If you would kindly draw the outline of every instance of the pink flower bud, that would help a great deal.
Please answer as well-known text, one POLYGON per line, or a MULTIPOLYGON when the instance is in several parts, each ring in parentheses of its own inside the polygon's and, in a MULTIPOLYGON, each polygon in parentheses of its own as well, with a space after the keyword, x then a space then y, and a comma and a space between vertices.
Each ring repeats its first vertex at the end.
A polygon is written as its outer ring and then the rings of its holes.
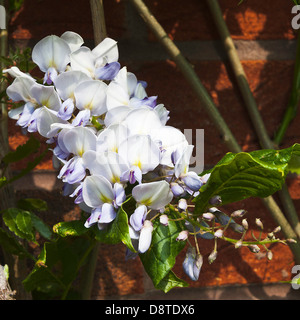
POLYGON ((164 214, 160 216, 160 223, 164 225, 164 226, 168 226, 168 220, 169 220, 167 215, 165 214, 164 214))
POLYGON ((190 233, 186 230, 182 231, 181 231, 176 239, 176 241, 184 241, 188 238, 189 234, 190 233))
POLYGON ((208 212, 204 213, 203 213, 202 217, 205 219, 210 221, 214 219, 215 217, 212 213, 208 212))
POLYGON ((222 229, 218 229, 214 234, 215 237, 220 238, 223 236, 223 230, 222 229))

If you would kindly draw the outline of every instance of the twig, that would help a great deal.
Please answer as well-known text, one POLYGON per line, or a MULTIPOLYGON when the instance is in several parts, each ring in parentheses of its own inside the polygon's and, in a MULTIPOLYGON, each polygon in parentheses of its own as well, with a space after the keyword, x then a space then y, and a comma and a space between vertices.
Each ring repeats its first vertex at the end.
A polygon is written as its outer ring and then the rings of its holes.
POLYGON ((297 46, 295 59, 294 74, 291 93, 285 113, 284 113, 282 121, 274 137, 274 143, 279 146, 285 135, 287 129, 290 124, 297 114, 300 97, 300 34, 298 31, 297 42, 297 46))
POLYGON ((94 35, 94 39, 95 45, 99 44, 106 36, 107 32, 106 31, 105 18, 103 6, 103 0, 90 0, 90 5, 92 16, 93 29, 94 35))
MULTIPOLYGON (((94 279, 98 255, 101 244, 98 241, 89 255, 87 263, 84 268, 82 277, 81 282, 81 294, 83 300, 91 300, 91 295, 94 279)), ((94 34, 94 38, 95 46, 99 44, 106 36, 105 15, 104 16, 103 0, 90 0, 90 5, 92 16, 94 34)))

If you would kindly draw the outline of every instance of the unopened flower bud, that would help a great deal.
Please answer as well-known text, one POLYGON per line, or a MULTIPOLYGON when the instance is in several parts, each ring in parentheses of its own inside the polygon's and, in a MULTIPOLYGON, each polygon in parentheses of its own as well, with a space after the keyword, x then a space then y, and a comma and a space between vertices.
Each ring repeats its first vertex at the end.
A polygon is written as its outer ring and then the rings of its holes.
POLYGON ((298 242, 294 239, 290 239, 292 238, 285 240, 289 243, 296 243, 298 242))
POLYGON ((248 228, 248 223, 246 219, 243 219, 242 221, 242 225, 246 231, 248 228))
POLYGON ((256 218, 255 222, 258 227, 262 230, 263 230, 263 225, 260 219, 258 218, 256 218))
POLYGON ((215 237, 220 238, 223 236, 223 230, 222 229, 218 229, 214 234, 215 237))
POLYGON ((209 256, 208 258, 208 262, 211 264, 212 263, 216 260, 217 256, 217 251, 213 250, 209 256))
POLYGON ((260 249, 257 245, 249 245, 248 247, 250 251, 254 253, 257 253, 261 250, 260 249))
POLYGON ((190 233, 186 230, 184 230, 180 232, 176 239, 176 241, 184 241, 188 238, 189 234, 190 233))
POLYGON ((184 193, 184 189, 177 183, 174 182, 170 183, 171 190, 175 197, 182 195, 184 193))
POLYGON ((267 256, 268 260, 272 260, 273 256, 273 255, 272 251, 268 251, 267 254, 267 256))
POLYGON ((209 201, 210 204, 213 205, 220 205, 222 202, 221 197, 217 195, 217 196, 212 197, 209 201))
POLYGON ((269 239, 275 239, 274 233, 272 232, 270 233, 268 233, 267 236, 269 239))
POLYGON ((160 216, 160 223, 164 225, 164 226, 168 226, 168 221, 169 219, 167 215, 165 214, 164 214, 160 216))
POLYGON ((196 281, 198 280, 201 268, 203 263, 203 259, 202 255, 198 254, 196 254, 196 249, 192 247, 189 247, 187 251, 185 259, 183 263, 183 269, 185 273, 189 276, 191 280, 196 281))
POLYGON ((242 247, 242 242, 243 244, 242 240, 238 240, 235 244, 235 248, 237 249, 241 247, 242 247))
POLYGON ((183 211, 185 211, 187 208, 187 201, 184 199, 180 199, 178 203, 178 208, 182 210, 183 211))
POLYGON ((205 219, 210 221, 214 219, 215 217, 212 213, 208 212, 204 213, 203 213, 202 217, 205 219))
POLYGON ((281 227, 280 226, 276 227, 273 231, 273 233, 276 233, 281 231, 281 227))
POLYGON ((238 218, 244 216, 244 215, 246 212, 245 210, 241 209, 242 210, 237 210, 232 213, 231 216, 233 218, 238 218))

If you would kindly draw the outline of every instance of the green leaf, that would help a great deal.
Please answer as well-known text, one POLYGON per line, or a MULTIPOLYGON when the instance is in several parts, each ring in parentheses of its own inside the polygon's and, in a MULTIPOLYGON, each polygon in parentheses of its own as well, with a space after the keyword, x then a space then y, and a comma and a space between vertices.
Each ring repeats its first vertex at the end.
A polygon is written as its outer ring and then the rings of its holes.
POLYGON ((176 287, 188 287, 189 285, 188 283, 183 280, 179 278, 171 271, 157 284, 156 289, 158 289, 166 293, 170 291, 172 289, 176 287))
POLYGON ((46 211, 48 207, 46 201, 39 199, 31 198, 27 198, 25 199, 20 199, 17 203, 17 207, 24 210, 31 211, 46 211))
POLYGON ((0 244, 5 251, 12 254, 19 256, 20 258, 29 257, 31 258, 31 256, 22 245, 18 242, 16 238, 14 237, 7 231, 2 228, 0 228, 0 244))
POLYGON ((25 289, 29 291, 35 290, 47 293, 51 296, 56 297, 60 296, 66 289, 68 290, 76 277, 80 268, 83 264, 87 255, 86 255, 91 245, 90 241, 88 239, 80 238, 59 238, 55 241, 45 243, 33 270, 23 282, 25 289))
POLYGON ((29 241, 35 241, 35 234, 31 221, 31 214, 28 212, 21 209, 13 208, 8 208, 10 209, 6 209, 3 213, 3 220, 4 222, 11 232, 15 233, 15 235, 23 239, 25 239, 29 241))
POLYGON ((43 247, 43 248, 33 269, 23 282, 24 287, 27 291, 31 291, 36 290, 48 293, 51 292, 55 293, 64 289, 64 284, 60 282, 59 278, 54 275, 51 270, 57 262, 57 247, 56 242, 50 243, 46 242, 43 247))
POLYGON ((136 251, 133 246, 131 240, 129 233, 128 218, 127 213, 123 210, 122 206, 118 211, 117 215, 113 222, 109 224, 108 225, 105 229, 101 230, 100 230, 96 227, 94 228, 95 234, 95 239, 101 242, 112 244, 116 244, 122 242, 132 251, 134 252, 136 251))
POLYGON ((227 153, 220 162, 210 171, 211 175, 207 183, 200 189, 200 194, 193 200, 196 204, 195 209, 195 214, 202 214, 209 206, 209 200, 216 195, 220 196, 222 200, 222 204, 225 204, 243 200, 250 197, 266 197, 281 189, 287 174, 290 171, 295 170, 295 165, 292 166, 291 160, 300 156, 300 145, 296 144, 290 148, 279 150, 261 150, 248 153, 227 153))
POLYGON ((17 147, 16 150, 8 153, 2 159, 4 163, 8 164, 14 162, 20 161, 20 160, 25 158, 31 154, 36 152, 38 151, 40 147, 40 143, 37 139, 32 136, 31 136, 28 141, 24 144, 17 147))
POLYGON ((79 236, 89 231, 89 229, 84 226, 84 221, 82 220, 73 220, 75 221, 61 222, 60 222, 53 226, 53 231, 62 237, 73 236, 79 236))
POLYGON ((41 236, 43 236, 45 239, 50 240, 52 237, 52 232, 49 226, 45 223, 39 217, 32 213, 29 214, 31 214, 32 224, 35 230, 39 232, 41 236))
POLYGON ((155 287, 159 289, 168 290, 175 278, 170 273, 176 261, 176 257, 184 247, 186 243, 185 241, 176 241, 177 236, 182 229, 181 224, 177 221, 169 221, 168 226, 164 226, 156 219, 153 223, 152 242, 150 248, 144 253, 139 255, 146 271, 152 280, 155 287))

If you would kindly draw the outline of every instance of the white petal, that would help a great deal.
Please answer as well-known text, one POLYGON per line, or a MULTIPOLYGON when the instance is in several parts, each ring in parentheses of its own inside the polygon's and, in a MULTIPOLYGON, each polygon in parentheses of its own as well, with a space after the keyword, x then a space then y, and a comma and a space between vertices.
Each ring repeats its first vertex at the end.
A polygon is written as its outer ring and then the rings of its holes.
POLYGON ((133 108, 131 108, 127 106, 119 106, 121 107, 116 107, 112 109, 108 110, 108 111, 105 116, 104 122, 106 126, 106 127, 110 126, 114 124, 120 124, 127 116, 132 109, 133 108))
POLYGON ((21 76, 26 77, 32 80, 37 81, 28 74, 21 71, 18 67, 14 66, 8 69, 4 69, 3 68, 2 73, 7 73, 11 76, 13 77, 17 77, 21 76))
POLYGON ((192 145, 187 145, 182 151, 181 155, 176 162, 175 167, 175 175, 177 178, 181 176, 179 175, 184 175, 188 173, 189 168, 189 164, 192 153, 194 146, 192 145))
POLYGON ((122 142, 117 152, 126 160, 127 160, 130 166, 135 166, 141 169, 142 173, 144 174, 155 169, 159 165, 160 159, 160 151, 157 145, 153 142, 149 136, 145 135, 135 135, 130 137, 126 140, 122 142))
POLYGON ((173 197, 169 184, 165 181, 156 181, 158 182, 143 183, 138 185, 133 188, 132 193, 133 197, 138 203, 143 204, 153 209, 158 210, 169 204, 173 197))
POLYGON ((138 249, 139 252, 142 253, 146 252, 149 248, 151 244, 152 238, 153 227, 151 222, 148 220, 147 219, 144 223, 144 225, 141 230, 140 235, 138 249))
POLYGON ((57 91, 59 95, 62 100, 66 100, 69 98, 73 99, 74 97, 74 91, 77 86, 82 82, 91 79, 88 75, 81 71, 72 70, 70 71, 59 74, 54 83, 57 91))
POLYGON ((108 85, 107 92, 107 106, 108 110, 121 106, 128 106, 130 98, 126 88, 125 88, 120 84, 114 81, 113 81, 108 85))
POLYGON ((102 203, 111 203, 114 199, 114 194, 113 189, 110 182, 105 178, 101 176, 91 175, 93 176, 90 176, 86 177, 83 183, 82 193, 84 201, 88 206, 93 207, 98 207, 102 205, 104 204, 102 203))
POLYGON ((112 183, 120 182, 120 178, 123 172, 129 169, 127 164, 121 157, 120 155, 114 152, 98 153, 94 151, 88 151, 83 155, 83 160, 85 165, 90 171, 94 175, 101 175, 103 176, 112 183))
POLYGON ((87 151, 90 150, 95 150, 96 148, 96 137, 93 131, 85 127, 76 127, 66 132, 66 133, 63 138, 63 142, 67 150, 71 153, 81 156, 87 151))
POLYGON ((8 96, 8 97, 14 101, 26 101, 26 102, 32 99, 32 96, 30 91, 31 87, 35 84, 34 80, 28 77, 21 76, 16 78, 15 79, 11 85, 7 88, 6 92, 8 96))
POLYGON ((96 57, 105 57, 108 63, 118 61, 118 55, 119 57, 118 51, 117 42, 114 40, 110 38, 106 38, 92 50, 93 55, 96 57))
POLYGON ((107 111, 106 104, 106 94, 107 86, 104 82, 97 80, 88 80, 81 83, 75 88, 74 93, 76 104, 76 106, 79 110, 88 109, 91 111, 91 115, 95 115, 98 116, 103 114, 107 111))
POLYGON ((140 107, 140 108, 130 111, 125 119, 124 118, 123 124, 128 127, 130 132, 132 135, 137 134, 142 134, 146 135, 150 134, 152 137, 152 133, 161 128, 162 126, 161 122, 157 114, 154 110, 150 109, 147 107, 140 107))
POLYGON ((70 31, 65 31, 61 36, 61 38, 65 41, 66 41, 70 48, 71 52, 75 51, 81 47, 81 46, 84 42, 83 38, 78 34, 74 32, 70 31))
POLYGON ((163 153, 162 155, 161 164, 169 166, 172 166, 172 163, 171 154, 176 150, 182 151, 188 144, 186 138, 182 132, 178 129, 171 126, 163 126, 155 130, 152 131, 151 136, 154 141, 160 141, 161 143, 161 149, 165 151, 163 153))
POLYGON ((95 65, 95 58, 91 51, 88 47, 83 46, 74 52, 72 52, 70 56, 71 66, 72 70, 77 70, 81 71, 85 73, 90 77, 94 77, 95 65))
POLYGON ((64 40, 59 37, 55 35, 51 35, 44 38, 37 43, 34 47, 32 53, 32 59, 39 67, 41 71, 45 72, 51 67, 55 68, 59 72, 65 71, 66 67, 70 60, 69 55, 71 51, 68 44, 64 40))
POLYGON ((37 129, 41 136, 42 135, 44 137, 48 137, 47 135, 51 128, 51 125, 55 123, 59 123, 64 124, 67 122, 57 117, 56 112, 55 112, 51 110, 46 107, 41 107, 40 110, 39 115, 37 121, 37 129))
POLYGON ((40 106, 46 106, 46 107, 55 111, 59 111, 59 110, 61 106, 61 101, 58 95, 53 86, 46 86, 36 83, 31 87, 30 91, 32 96, 37 102, 40 106))
POLYGON ((111 151, 118 152, 119 147, 122 142, 127 139, 128 135, 128 131, 127 127, 126 127, 121 124, 114 124, 108 127, 99 134, 97 138, 97 151, 100 152, 111 151))

